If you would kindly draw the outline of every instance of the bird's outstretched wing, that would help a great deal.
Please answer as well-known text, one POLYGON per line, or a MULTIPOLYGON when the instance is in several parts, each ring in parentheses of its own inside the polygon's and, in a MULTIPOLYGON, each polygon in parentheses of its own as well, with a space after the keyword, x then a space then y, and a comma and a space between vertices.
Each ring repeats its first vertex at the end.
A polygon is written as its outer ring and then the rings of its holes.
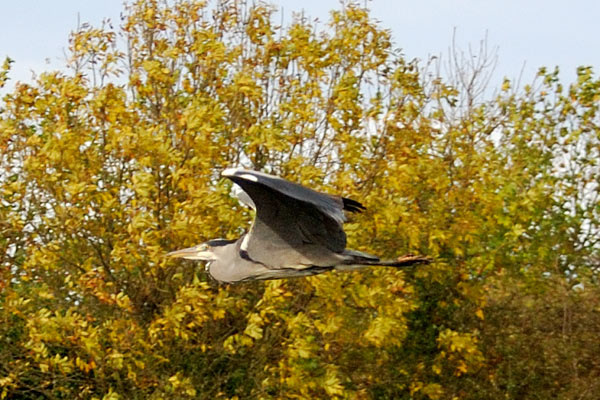
POLYGON ((356 212, 365 209, 359 202, 318 192, 295 183, 260 172, 241 169, 227 169, 221 174, 240 186, 252 200, 256 208, 256 217, 251 229, 244 239, 242 248, 252 260, 277 268, 290 267, 294 264, 326 265, 334 254, 344 252, 346 244, 346 237, 342 225, 346 219, 343 210, 356 212))

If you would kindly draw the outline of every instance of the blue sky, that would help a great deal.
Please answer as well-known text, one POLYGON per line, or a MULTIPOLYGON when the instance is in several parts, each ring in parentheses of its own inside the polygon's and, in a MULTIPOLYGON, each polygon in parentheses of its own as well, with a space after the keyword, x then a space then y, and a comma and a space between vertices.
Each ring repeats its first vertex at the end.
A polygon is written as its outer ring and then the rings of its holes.
MULTIPOLYGON (((502 77, 516 78, 525 64, 523 81, 528 83, 540 66, 560 66, 562 79, 567 82, 574 80, 576 67, 580 65, 592 65, 597 74, 600 67, 600 0, 415 0, 371 0, 368 4, 373 16, 385 27, 391 29, 396 46, 402 49, 407 58, 426 58, 430 55, 445 54, 451 42, 454 29, 456 29, 456 43, 465 50, 469 45, 477 46, 487 33, 489 47, 498 47, 499 58, 492 84, 500 84, 502 77)), ((15 60, 11 77, 15 80, 29 81, 33 72, 39 73, 45 70, 62 68, 64 64, 64 50, 68 47, 68 33, 76 28, 78 20, 98 25, 106 17, 118 24, 123 0, 22 0, 3 3, 0 15, 0 59, 8 55, 15 60)), ((329 10, 340 7, 338 0, 273 0, 274 4, 282 6, 286 15, 304 9, 306 14, 326 22, 329 10)))

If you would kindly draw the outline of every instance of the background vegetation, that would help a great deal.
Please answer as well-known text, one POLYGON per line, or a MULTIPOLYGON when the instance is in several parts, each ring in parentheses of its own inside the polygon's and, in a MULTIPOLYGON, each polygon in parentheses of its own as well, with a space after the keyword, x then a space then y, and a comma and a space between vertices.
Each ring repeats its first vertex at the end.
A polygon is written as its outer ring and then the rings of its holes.
MULTIPOLYGON (((447 81, 395 51, 388 31, 377 25, 360 5, 348 4, 322 25, 299 16, 287 26, 278 26, 270 6, 226 2, 138 0, 127 6, 121 27, 83 25, 70 39, 68 71, 45 73, 29 84, 19 83, 0 103, 0 397, 38 399, 252 398, 447 399, 597 399, 600 392, 599 186, 600 82, 589 67, 580 67, 576 82, 564 88, 554 71, 541 70, 535 82, 520 89, 507 79, 495 95, 484 97, 486 64, 457 63, 447 81), (259 169, 363 202, 369 210, 347 224, 350 246, 389 257, 410 252, 435 256, 437 263, 410 271, 376 268, 356 273, 334 273, 303 279, 221 286, 211 281, 197 264, 164 259, 165 252, 216 237, 236 238, 247 227, 252 215, 229 196, 230 183, 219 178, 221 169, 238 165, 259 169)), ((11 76, 9 59, 0 71, 0 86, 11 76)))

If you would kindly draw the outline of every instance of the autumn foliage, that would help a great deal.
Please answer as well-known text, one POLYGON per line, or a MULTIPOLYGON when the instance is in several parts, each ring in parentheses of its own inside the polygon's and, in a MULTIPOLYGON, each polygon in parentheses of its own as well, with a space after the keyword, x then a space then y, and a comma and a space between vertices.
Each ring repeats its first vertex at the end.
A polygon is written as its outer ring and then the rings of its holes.
MULTIPOLYGON (((325 25, 300 16, 280 27, 273 7, 234 2, 138 0, 127 6, 120 26, 83 26, 70 37, 68 70, 45 73, 29 83, 18 83, 0 101, 0 398, 55 399, 315 398, 400 399, 598 398, 600 394, 600 288, 599 284, 600 82, 589 68, 579 68, 575 83, 564 88, 556 71, 541 70, 534 83, 518 89, 509 79, 489 100, 471 91, 472 87, 440 79, 394 49, 390 33, 373 21, 366 10, 353 3, 333 12, 325 25), (410 270, 380 268, 290 280, 220 286, 209 279, 199 264, 165 258, 165 252, 217 237, 236 238, 246 229, 253 215, 229 195, 231 183, 218 177, 223 168, 240 165, 270 172, 307 185, 360 200, 368 209, 346 225, 351 247, 388 257, 411 253, 434 256, 435 264, 410 270)), ((0 70, 0 86, 10 78, 10 60, 0 70)))

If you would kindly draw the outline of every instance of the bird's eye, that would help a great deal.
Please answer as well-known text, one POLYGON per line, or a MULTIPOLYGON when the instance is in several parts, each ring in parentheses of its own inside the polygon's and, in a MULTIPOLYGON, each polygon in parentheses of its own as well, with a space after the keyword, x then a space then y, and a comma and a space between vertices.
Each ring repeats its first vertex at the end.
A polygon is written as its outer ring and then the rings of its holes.
POLYGON ((206 244, 201 244, 200 246, 199 244, 198 250, 203 252, 204 251, 208 250, 208 245, 206 244))

